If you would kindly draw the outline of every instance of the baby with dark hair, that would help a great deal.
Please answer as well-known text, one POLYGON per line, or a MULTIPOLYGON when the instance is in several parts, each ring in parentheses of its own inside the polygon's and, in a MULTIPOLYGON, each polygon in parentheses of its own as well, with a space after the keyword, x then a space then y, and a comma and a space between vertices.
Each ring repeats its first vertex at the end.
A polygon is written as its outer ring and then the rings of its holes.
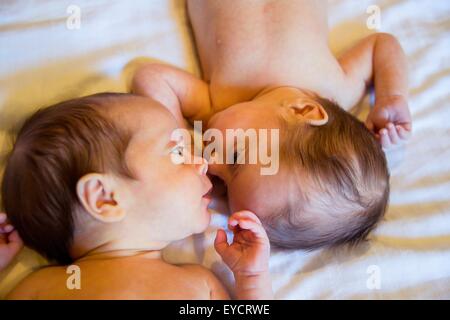
MULTIPOLYGON (((175 118, 159 103, 149 98, 135 95, 106 93, 65 101, 38 111, 25 121, 17 136, 7 161, 2 183, 2 205, 16 231, 6 224, 4 213, 0 217, 0 240, 6 240, 7 244, 0 243, 0 269, 4 267, 21 246, 21 237, 25 244, 49 259, 54 265, 34 272, 19 284, 8 297, 12 299, 228 299, 228 293, 212 272, 198 265, 173 265, 164 261, 160 251, 172 242, 204 231, 209 224, 211 215, 207 208, 210 201, 211 183, 206 175, 208 164, 201 158, 193 164, 177 160, 187 157, 187 147, 172 134, 178 128, 175 118), (67 267, 74 263, 81 271, 82 289, 76 290, 67 286, 67 267)), ((249 211, 238 211, 229 218, 229 227, 234 233, 233 243, 229 244, 224 230, 218 230, 215 241, 216 250, 233 272, 236 280, 235 297, 241 299, 273 299, 268 267, 269 253, 269 240, 258 218, 249 211)))
MULTIPOLYGON (((235 273, 237 290, 245 298, 271 298, 270 281, 268 275, 268 246, 264 226, 272 243, 278 247, 312 249, 362 241, 384 216, 389 198, 389 174, 383 150, 408 138, 412 129, 407 100, 408 93, 406 60, 398 41, 389 34, 374 34, 362 40, 337 59, 329 49, 325 1, 305 0, 275 1, 251 1, 189 0, 188 9, 202 68, 203 79, 165 64, 148 64, 140 67, 133 79, 133 92, 138 95, 88 97, 63 103, 40 112, 27 121, 19 136, 6 168, 2 189, 2 200, 8 216, 17 229, 17 233, 0 221, 0 235, 8 232, 12 244, 4 256, 13 255, 20 246, 19 233, 26 244, 62 264, 79 261, 92 279, 107 274, 116 280, 115 286, 104 282, 97 292, 82 291, 96 297, 110 289, 110 297, 127 297, 137 289, 113 271, 133 268, 141 280, 143 296, 180 298, 180 285, 189 290, 190 298, 226 297, 222 287, 212 275, 199 267, 173 268, 159 259, 159 250, 170 242, 204 230, 209 221, 204 197, 210 187, 205 163, 176 165, 169 161, 169 153, 183 157, 183 146, 169 144, 169 132, 183 125, 185 120, 199 120, 223 133, 230 129, 277 129, 280 134, 279 152, 279 170, 274 175, 261 175, 262 163, 240 163, 235 160, 249 157, 249 148, 234 151, 234 163, 217 163, 212 157, 208 170, 226 184, 231 215, 229 222, 235 234, 235 245, 228 246, 223 230, 218 232, 215 245, 218 252, 235 273), (375 86, 375 103, 364 124, 348 112, 360 101, 371 84, 375 86), (160 269, 168 282, 160 286, 160 269)), ((43 270, 32 276, 14 291, 12 297, 53 297, 67 297, 64 269, 56 267, 43 270)), ((222 144, 226 149, 235 142, 222 144)), ((229 150, 217 150, 225 155, 229 150)))
MULTIPOLYGON (((205 121, 207 127, 220 130, 223 134, 230 129, 278 129, 280 133, 279 154, 279 171, 273 175, 260 175, 261 164, 218 163, 212 158, 209 172, 225 182, 231 211, 246 209, 256 213, 265 226, 272 244, 281 247, 311 249, 348 243, 355 244, 363 241, 384 215, 389 200, 389 174, 383 150, 408 138, 411 132, 411 119, 407 103, 408 92, 406 59, 397 40, 389 34, 373 34, 362 40, 337 59, 333 56, 328 45, 328 34, 326 1, 304 0, 276 1, 248 1, 188 0, 188 9, 202 68, 202 80, 174 67, 161 64, 149 64, 142 66, 135 75, 133 89, 135 93, 150 96, 167 106, 180 122, 185 118, 205 121), (363 124, 348 111, 359 102, 372 84, 375 88, 375 104, 363 124)), ((235 159, 247 157, 250 150, 247 146, 243 151, 235 150, 235 159)))

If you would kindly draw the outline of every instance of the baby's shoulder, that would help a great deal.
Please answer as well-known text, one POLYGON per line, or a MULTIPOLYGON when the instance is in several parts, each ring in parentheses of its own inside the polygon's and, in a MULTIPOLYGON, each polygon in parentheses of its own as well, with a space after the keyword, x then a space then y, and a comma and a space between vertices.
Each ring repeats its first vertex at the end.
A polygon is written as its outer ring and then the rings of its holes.
MULTIPOLYGON (((210 284, 212 280, 213 274, 206 268, 196 265, 177 265, 168 263, 162 260, 136 259, 125 259, 120 263, 117 259, 114 268, 107 277, 115 280, 108 285, 109 295, 114 294, 115 297, 130 299, 210 299, 211 288, 210 284), (118 273, 118 269, 123 270, 118 273), (127 269, 127 273, 122 271, 127 269)), ((107 276, 103 274, 103 279, 107 276)))
POLYGON ((61 282, 58 280, 64 280, 64 284, 66 283, 65 278, 67 277, 66 268, 57 266, 49 266, 51 267, 46 267, 36 270, 26 277, 8 294, 7 299, 13 299, 11 300, 22 299, 36 299, 41 291, 45 291, 47 287, 48 288, 52 286, 56 283, 61 282))

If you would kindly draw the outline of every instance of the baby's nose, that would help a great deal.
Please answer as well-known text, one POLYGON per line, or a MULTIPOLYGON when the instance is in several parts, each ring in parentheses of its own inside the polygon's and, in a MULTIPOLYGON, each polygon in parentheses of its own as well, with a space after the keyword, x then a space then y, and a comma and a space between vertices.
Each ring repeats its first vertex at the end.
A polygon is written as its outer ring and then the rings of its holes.
POLYGON ((195 159, 195 163, 194 161, 196 168, 197 172, 201 175, 206 175, 206 174, 208 170, 208 164, 207 160, 202 157, 194 157, 195 159))

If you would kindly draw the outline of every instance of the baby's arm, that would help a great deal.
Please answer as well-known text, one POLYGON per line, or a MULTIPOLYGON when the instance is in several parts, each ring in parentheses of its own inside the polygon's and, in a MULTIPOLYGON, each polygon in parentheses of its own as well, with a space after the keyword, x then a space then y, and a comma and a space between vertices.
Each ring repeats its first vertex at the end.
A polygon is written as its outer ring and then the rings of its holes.
POLYGON ((7 223, 7 217, 5 213, 0 213, 0 271, 7 267, 14 258, 19 252, 23 246, 22 241, 17 231, 13 227, 13 226, 7 223))
POLYGON ((233 231, 234 235, 233 243, 230 246, 227 241, 227 237, 224 230, 218 230, 215 241, 215 248, 225 262, 233 272, 236 284, 236 299, 243 300, 252 299, 273 299, 273 294, 269 268, 270 246, 268 237, 260 221, 255 214, 248 211, 241 211, 231 215, 228 222, 229 228, 233 231))
POLYGON ((379 33, 367 37, 346 53, 339 60, 340 64, 346 75, 347 81, 353 88, 358 87, 366 88, 373 83, 375 87, 375 105, 369 114, 365 124, 376 136, 380 141, 383 147, 387 148, 404 140, 409 138, 412 128, 410 112, 408 106, 408 71, 406 58, 400 45, 394 37, 388 34, 379 33))
POLYGON ((183 117, 190 121, 197 120, 203 120, 207 121, 211 115, 211 107, 208 84, 195 76, 180 69, 167 65, 156 63, 149 63, 139 68, 134 75, 132 85, 132 92, 140 95, 147 96, 159 102, 167 107, 181 125, 184 123, 183 117))

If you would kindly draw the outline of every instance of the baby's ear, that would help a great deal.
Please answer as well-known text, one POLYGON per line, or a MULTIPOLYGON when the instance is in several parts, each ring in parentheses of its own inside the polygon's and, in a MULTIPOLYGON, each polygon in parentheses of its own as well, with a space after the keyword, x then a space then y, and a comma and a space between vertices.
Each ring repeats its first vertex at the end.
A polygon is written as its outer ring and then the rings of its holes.
POLYGON ((82 178, 80 178, 77 184, 77 196, 85 211, 94 218, 102 222, 108 223, 121 221, 126 215, 125 210, 115 201, 112 183, 111 179, 106 175, 95 173, 85 174, 82 178))
POLYGON ((313 99, 309 98, 299 98, 301 99, 286 100, 283 105, 288 108, 291 113, 295 116, 297 120, 307 123, 314 126, 322 126, 328 122, 328 115, 326 111, 321 104, 313 99))

